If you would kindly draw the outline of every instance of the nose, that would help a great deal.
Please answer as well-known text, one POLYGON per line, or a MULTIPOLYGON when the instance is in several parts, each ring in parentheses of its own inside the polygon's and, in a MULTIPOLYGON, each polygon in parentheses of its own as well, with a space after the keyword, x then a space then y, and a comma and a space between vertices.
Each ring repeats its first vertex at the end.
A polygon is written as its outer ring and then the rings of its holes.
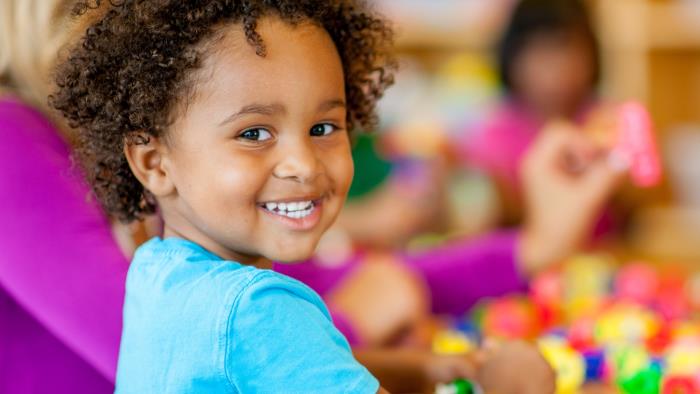
POLYGON ((291 180, 300 183, 311 183, 323 172, 323 167, 316 148, 310 138, 295 138, 284 142, 280 147, 280 159, 275 167, 273 172, 274 176, 280 179, 291 180))

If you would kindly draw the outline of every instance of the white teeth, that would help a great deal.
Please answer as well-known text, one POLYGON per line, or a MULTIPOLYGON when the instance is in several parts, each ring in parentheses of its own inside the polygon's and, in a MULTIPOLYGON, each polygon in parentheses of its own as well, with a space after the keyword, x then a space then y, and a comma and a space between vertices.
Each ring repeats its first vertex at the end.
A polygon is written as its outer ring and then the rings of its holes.
POLYGON ((301 202, 297 202, 279 203, 278 202, 277 207, 280 211, 288 211, 286 212, 295 211, 300 211, 308 209, 313 206, 313 201, 305 201, 301 202))
POLYGON ((281 203, 269 202, 264 204, 264 206, 268 211, 284 216, 295 219, 303 218, 310 215, 314 208, 313 201, 302 201, 300 202, 293 202, 281 203))
POLYGON ((295 206, 296 206, 296 210, 300 211, 309 209, 311 207, 312 203, 311 201, 305 201, 301 202, 297 202, 295 206))

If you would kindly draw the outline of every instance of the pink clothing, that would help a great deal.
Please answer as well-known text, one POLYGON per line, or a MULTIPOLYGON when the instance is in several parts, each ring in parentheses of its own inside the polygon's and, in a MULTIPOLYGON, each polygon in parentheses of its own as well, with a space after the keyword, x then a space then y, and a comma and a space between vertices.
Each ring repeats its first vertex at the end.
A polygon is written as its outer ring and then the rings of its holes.
POLYGON ((466 162, 470 165, 483 170, 495 177, 513 192, 519 189, 519 169, 521 160, 530 145, 534 140, 543 123, 525 109, 510 100, 496 110, 492 115, 476 133, 467 137, 462 145, 461 153, 466 162))
MULTIPOLYGON (((515 196, 518 200, 521 196, 520 173, 521 160, 545 124, 523 106, 511 99, 505 101, 474 134, 466 137, 460 145, 460 153, 465 164, 483 170, 496 179, 505 192, 515 196)), ((593 240, 601 239, 610 234, 620 227, 620 219, 616 217, 614 212, 608 208, 603 211, 593 230, 593 240)), ((574 120, 578 123, 583 123, 594 104, 589 102, 581 108, 574 120)))
MULTIPOLYGON (((496 109, 476 132, 465 137, 461 144, 460 154, 467 164, 485 171, 502 182, 509 192, 518 192, 520 187, 519 176, 520 163, 524 155, 544 125, 543 121, 522 105, 518 103, 513 99, 508 99, 496 109)), ((582 123, 592 107, 590 103, 581 108, 575 119, 577 123, 582 123)))

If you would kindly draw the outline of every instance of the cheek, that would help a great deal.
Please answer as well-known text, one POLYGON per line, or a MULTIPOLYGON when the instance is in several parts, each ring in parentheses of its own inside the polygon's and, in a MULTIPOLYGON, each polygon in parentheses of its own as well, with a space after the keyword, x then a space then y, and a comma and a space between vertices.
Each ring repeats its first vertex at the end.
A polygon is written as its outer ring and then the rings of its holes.
POLYGON ((188 158, 184 163, 188 163, 181 171, 186 177, 184 184, 191 199, 197 199, 193 203, 199 205, 201 209, 226 212, 236 211, 255 204, 255 197, 266 181, 264 166, 259 161, 242 154, 236 154, 218 155, 211 150, 207 150, 208 154, 203 154, 188 158))
POLYGON ((513 64, 511 73, 516 90, 521 94, 527 97, 535 97, 539 96, 548 84, 548 79, 551 79, 549 73, 542 70, 549 65, 543 65, 536 56, 526 52, 519 57, 513 64))
POLYGON ((237 154, 234 159, 230 159, 225 163, 221 164, 211 171, 217 175, 211 177, 211 182, 216 182, 212 187, 221 190, 221 194, 226 199, 230 201, 234 200, 242 206, 255 205, 257 196, 268 180, 270 174, 263 160, 258 160, 254 157, 248 157, 244 154, 237 154))
POLYGON ((351 154, 349 141, 347 143, 333 150, 333 152, 329 152, 329 156, 326 160, 326 167, 333 182, 336 188, 336 192, 340 194, 345 198, 350 187, 354 173, 354 165, 351 154))
POLYGON ((571 58, 569 66, 571 70, 570 77, 572 80, 571 84, 579 88, 591 88, 591 85, 593 78, 594 71, 592 66, 593 62, 589 57, 582 55, 571 58))
POLYGON ((350 188, 353 179, 354 173, 354 165, 351 154, 347 153, 341 163, 341 169, 338 171, 342 173, 343 183, 344 187, 343 189, 344 196, 346 196, 350 188))

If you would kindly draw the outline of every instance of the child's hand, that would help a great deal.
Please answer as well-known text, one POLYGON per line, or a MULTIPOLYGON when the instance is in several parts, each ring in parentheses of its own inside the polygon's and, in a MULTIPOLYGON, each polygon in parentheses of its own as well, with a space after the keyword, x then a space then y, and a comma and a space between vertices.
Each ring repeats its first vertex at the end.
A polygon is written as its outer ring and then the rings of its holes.
POLYGON ((522 169, 522 176, 525 195, 527 217, 525 227, 520 239, 519 254, 522 270, 527 274, 531 275, 564 258, 575 250, 588 236, 602 208, 626 170, 627 164, 611 155, 573 125, 561 122, 556 122, 546 127, 525 157, 522 169))
POLYGON ((413 393, 418 392, 432 393, 438 383, 446 384, 458 379, 464 379, 475 380, 477 376, 475 354, 461 355, 437 355, 427 350, 403 347, 405 348, 354 349, 354 355, 374 376, 378 378, 382 386, 395 393, 409 392, 413 393))
POLYGON ((485 347, 480 356, 480 366, 477 372, 477 381, 482 387, 486 393, 511 394, 544 394, 555 393, 555 373, 535 347, 527 343, 518 341, 499 344, 492 344, 485 347))
POLYGON ((368 345, 381 345, 392 339, 397 335, 413 326, 427 315, 429 306, 429 296, 425 285, 417 275, 388 255, 374 254, 362 263, 335 288, 328 298, 329 306, 342 313, 352 324, 358 335, 368 345))

